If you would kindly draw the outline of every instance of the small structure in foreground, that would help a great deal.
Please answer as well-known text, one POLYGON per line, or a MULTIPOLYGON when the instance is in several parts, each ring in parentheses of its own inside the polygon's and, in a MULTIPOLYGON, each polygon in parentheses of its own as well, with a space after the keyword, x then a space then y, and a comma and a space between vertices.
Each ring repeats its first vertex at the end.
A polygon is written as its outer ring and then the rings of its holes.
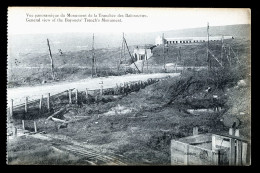
POLYGON ((198 134, 198 128, 193 128, 193 136, 184 137, 177 140, 171 140, 171 165, 250 165, 250 158, 249 142, 239 137, 239 131, 234 132, 234 129, 230 128, 229 135, 207 134, 198 134))

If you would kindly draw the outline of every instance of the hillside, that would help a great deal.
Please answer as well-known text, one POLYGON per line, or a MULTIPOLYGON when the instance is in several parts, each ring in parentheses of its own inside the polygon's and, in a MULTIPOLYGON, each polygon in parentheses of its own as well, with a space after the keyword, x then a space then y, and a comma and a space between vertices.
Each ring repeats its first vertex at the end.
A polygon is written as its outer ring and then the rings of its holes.
MULTIPOLYGON (((58 53, 58 49, 62 49, 65 52, 71 51, 90 50, 92 43, 92 37, 93 33, 86 32, 84 33, 71 33, 61 34, 57 33, 53 34, 41 34, 19 35, 10 35, 8 38, 9 50, 9 54, 11 58, 16 57, 20 54, 35 53, 43 53, 47 55, 48 51, 46 39, 49 38, 50 40, 50 44, 54 53, 58 53)), ((165 37, 174 37, 197 36, 207 36, 206 26, 201 28, 194 28, 178 30, 174 30, 157 32, 135 33, 125 33, 125 37, 129 45, 154 44, 155 38, 159 35, 165 34, 165 37)), ((218 26, 214 26, 210 27, 210 36, 219 35, 231 35, 237 38, 246 38, 250 40, 250 36, 251 26, 246 24, 242 25, 236 25, 218 26)), ((107 48, 120 47, 122 40, 122 33, 95 33, 95 48, 107 48)))
MULTIPOLYGON (((165 48, 165 53, 163 57, 163 49, 161 45, 152 50, 153 56, 148 61, 144 63, 144 73, 163 72, 164 56, 165 58, 165 63, 175 63, 179 57, 178 66, 207 66, 206 43, 196 43, 194 44, 179 44, 171 45, 167 48, 165 48)), ((50 59, 48 54, 39 53, 35 54, 20 54, 19 58, 9 60, 8 65, 8 83, 14 83, 8 87, 17 85, 24 85, 39 84, 44 80, 51 82, 50 67, 50 59)), ((92 55, 92 51, 88 50, 81 50, 83 51, 65 52, 61 55, 57 53, 53 53, 54 64, 57 77, 61 80, 74 80, 86 78, 91 75, 92 55)), ((95 55, 97 58, 97 65, 98 75, 101 76, 118 75, 125 74, 123 66, 121 66, 120 73, 117 73, 117 67, 120 57, 121 48, 104 48, 95 50, 95 55)), ((231 46, 235 53, 238 54, 239 58, 242 62, 250 56, 250 41, 242 39, 235 39, 233 40, 224 41, 226 44, 231 46)), ((215 42, 210 44, 210 49, 215 57, 220 58, 221 54, 221 42, 215 42)), ((125 51, 125 58, 122 58, 129 64, 131 61, 129 54, 125 51)), ((232 63, 236 63, 236 59, 233 52, 231 52, 232 63)), ((130 52, 132 52, 135 46, 130 46, 130 52)), ((228 53, 228 48, 223 55, 226 57, 228 53)), ((217 61, 213 60, 214 65, 218 66, 217 61)), ((228 64, 226 58, 224 58, 225 64, 228 64)), ((140 65, 138 70, 141 70, 140 65)), ((132 65, 134 69, 136 68, 132 65)))
MULTIPOLYGON (((249 25, 228 25, 224 26, 210 26, 209 30, 210 36, 223 35, 230 35, 235 37, 236 38, 249 38, 251 37, 250 33, 251 29, 251 26, 249 25)), ((193 28, 180 30, 172 31, 164 31, 165 37, 191 37, 193 36, 204 37, 208 34, 207 33, 206 27, 202 28, 193 28)))
MULTIPOLYGON (((33 124, 29 119, 36 116, 38 132, 44 132, 42 136, 39 133, 27 135, 24 139, 19 140, 8 140, 7 146, 8 154, 8 162, 11 164, 22 164, 26 163, 35 164, 72 164, 85 165, 90 163, 85 160, 93 160, 94 164, 99 165, 104 165, 94 158, 82 153, 89 150, 98 151, 99 155, 114 156, 116 160, 121 159, 128 165, 171 165, 171 152, 170 148, 171 140, 193 135, 193 127, 199 127, 199 134, 212 133, 222 134, 226 135, 235 120, 239 122, 240 136, 250 141, 251 137, 250 90, 250 77, 246 74, 239 76, 240 69, 235 69, 227 68, 225 69, 219 69, 213 73, 210 73, 206 70, 196 74, 188 71, 177 77, 164 78, 166 79, 141 88, 135 88, 129 89, 127 94, 124 93, 114 94, 109 93, 100 97, 95 101, 94 97, 98 95, 88 95, 87 99, 84 92, 78 92, 79 99, 77 104, 74 99, 72 104, 68 104, 68 98, 66 94, 57 96, 54 102, 54 108, 51 113, 59 111, 62 106, 66 111, 54 116, 59 119, 69 123, 65 126, 59 122, 55 122, 45 119, 51 114, 46 111, 46 114, 36 114, 35 111, 38 111, 38 104, 30 107, 30 113, 27 114, 26 129, 32 132, 34 129, 33 124), (246 85, 242 86, 237 86, 237 81, 241 79, 246 79, 246 85), (78 146, 84 147, 80 151, 75 149, 78 146), (210 92, 205 90, 209 87, 213 88, 210 92), (84 118, 77 120, 76 116, 84 118), (34 158, 39 156, 39 160, 34 158), (213 96, 217 95, 217 99, 213 96), (66 149, 70 146, 70 150, 66 149)), ((21 130, 22 126, 19 116, 19 111, 16 111, 16 116, 13 116, 13 124, 21 130)), ((23 113, 24 106, 20 108, 20 118, 23 113)))
MULTIPOLYGON (((50 68, 50 61, 47 43, 45 35, 31 35, 27 37, 25 36, 11 37, 8 42, 11 46, 9 47, 8 68, 8 82, 13 84, 9 86, 38 84, 44 80, 51 81, 50 68), (27 40, 25 45, 22 40, 27 40)), ((89 45, 83 46, 83 41, 92 40, 92 33, 82 35, 78 34, 66 35, 62 37, 58 34, 49 38, 57 76, 60 80, 74 79, 74 80, 86 78, 91 75, 92 56, 92 52, 89 45), (58 49, 62 49, 62 54, 58 53, 58 49)), ((194 44, 181 44, 171 45, 165 49, 165 53, 163 57, 163 51, 161 45, 152 50, 153 56, 145 64, 144 72, 162 72, 165 56, 165 63, 176 63, 177 57, 181 56, 177 65, 194 66, 207 66, 206 47, 206 43, 196 43, 194 44), (181 55, 178 54, 180 50, 181 55)), ((122 39, 120 34, 109 35, 114 39, 107 39, 109 36, 105 34, 96 34, 95 39, 95 56, 97 59, 97 67, 99 76, 117 75, 125 74, 122 67, 119 74, 116 68, 120 58, 120 47, 122 39), (101 40, 101 35, 104 36, 101 40), (110 46, 105 46, 106 43, 110 46)), ((226 35, 231 35, 235 36, 235 40, 228 40, 224 42, 230 44, 234 51, 241 58, 247 58, 250 53, 250 38, 244 36, 249 32, 250 25, 233 25, 231 26, 211 27, 211 35, 214 33, 218 34, 222 33, 226 35)), ((131 53, 137 45, 148 43, 153 44, 155 37, 160 33, 147 33, 143 34, 126 34, 125 36, 131 53)), ((190 29, 175 31, 165 31, 165 36, 195 36, 202 36, 205 32, 203 28, 190 29)), ((210 49, 216 58, 220 58, 221 50, 221 42, 215 42, 210 44, 210 49)), ((130 63, 131 59, 127 50, 123 59, 127 61, 122 63, 130 63)))

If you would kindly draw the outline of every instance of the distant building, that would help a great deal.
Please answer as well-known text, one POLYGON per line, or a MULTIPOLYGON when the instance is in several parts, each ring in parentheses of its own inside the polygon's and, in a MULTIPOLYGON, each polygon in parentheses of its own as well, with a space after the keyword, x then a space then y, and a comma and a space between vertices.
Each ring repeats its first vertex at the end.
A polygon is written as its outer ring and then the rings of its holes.
POLYGON ((138 46, 134 49, 133 56, 136 62, 137 61, 142 60, 146 60, 150 58, 150 56, 151 58, 153 54, 152 51, 153 47, 138 47, 138 46))
MULTIPOLYGON (((194 43, 203 42, 207 42, 208 38, 209 37, 183 37, 167 38, 163 38, 162 36, 158 36, 155 40, 155 44, 156 46, 161 45, 164 43, 165 44, 170 44, 187 43, 194 43)), ((232 36, 210 36, 209 39, 209 41, 221 41, 223 37, 223 40, 230 39, 234 39, 234 37, 232 36)))

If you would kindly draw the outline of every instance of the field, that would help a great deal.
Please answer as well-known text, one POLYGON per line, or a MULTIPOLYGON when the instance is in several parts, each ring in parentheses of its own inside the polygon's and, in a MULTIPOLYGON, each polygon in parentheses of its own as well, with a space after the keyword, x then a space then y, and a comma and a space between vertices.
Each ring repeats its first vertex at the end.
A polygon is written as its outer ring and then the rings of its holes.
MULTIPOLYGON (((240 61, 233 56, 231 62, 223 58, 224 68, 219 68, 218 62, 214 61, 212 71, 202 70, 196 71, 191 68, 183 71, 179 77, 172 77, 149 85, 137 91, 116 96, 108 95, 96 103, 92 97, 89 101, 78 104, 64 104, 67 110, 66 114, 61 114, 57 117, 63 120, 75 120, 77 116, 85 117, 81 120, 73 121, 63 128, 58 128, 62 124, 46 120, 47 116, 37 118, 38 131, 47 133, 38 137, 34 134, 9 140, 8 145, 8 164, 82 164, 86 165, 95 164, 99 165, 115 163, 117 159, 128 165, 170 165, 170 140, 191 135, 193 127, 199 127, 199 133, 215 133, 226 134, 234 122, 238 122, 237 125, 240 130, 240 135, 249 140, 251 139, 251 82, 250 41, 237 39, 227 43, 231 45, 240 61), (91 157, 87 151, 103 155, 91 157), (238 85, 239 80, 244 80, 247 84, 242 86, 238 85), (193 113, 197 110, 205 110, 198 113, 193 113), (211 91, 205 91, 210 87, 211 91)), ((176 63, 181 66, 207 66, 205 44, 201 44, 189 44, 181 46, 181 57, 179 53, 179 45, 170 45, 166 54, 166 63, 175 63, 178 56, 182 59, 176 63)), ((72 67, 65 67, 56 71, 60 80, 81 79, 90 76, 89 65, 89 59, 84 68, 78 68, 79 64, 83 65, 84 55, 88 56, 87 52, 70 52, 65 55, 64 59, 72 64, 79 63, 72 67)), ((43 79, 51 82, 49 72, 43 73, 44 69, 41 69, 31 77, 32 70, 20 74, 31 78, 21 82, 22 76, 17 77, 17 71, 10 74, 9 88, 21 85, 39 85, 43 79)), ((112 67, 116 64, 120 50, 105 50, 99 49, 96 55, 103 58, 98 59, 99 69, 99 74, 118 75, 117 71, 112 69, 106 70, 108 66, 112 67), (100 66, 108 63, 112 63, 107 66, 100 66)), ((148 70, 144 73, 155 73, 162 70, 163 63, 162 47, 156 47, 153 52, 154 56, 148 61, 148 70)), ((212 54, 219 58, 221 50, 221 43, 217 42, 211 45, 212 54)), ((33 121, 29 119, 25 129, 33 132, 33 121)), ((21 119, 13 119, 13 124, 22 129, 21 119)), ((48 61, 48 56, 44 55, 42 59, 48 61)), ((123 68, 120 73, 124 74, 123 68)), ((55 55, 57 60, 59 55, 55 55)))

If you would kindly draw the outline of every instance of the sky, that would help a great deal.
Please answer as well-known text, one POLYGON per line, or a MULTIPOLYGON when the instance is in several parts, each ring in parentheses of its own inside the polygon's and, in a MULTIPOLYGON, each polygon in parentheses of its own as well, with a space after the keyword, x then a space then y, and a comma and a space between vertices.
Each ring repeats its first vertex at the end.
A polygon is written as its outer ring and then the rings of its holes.
POLYGON ((175 8, 111 8, 67 7, 8 7, 8 34, 35 34, 60 33, 83 32, 124 32, 128 33, 135 32, 152 32, 184 29, 189 28, 206 27, 208 22, 210 26, 216 26, 240 24, 251 24, 251 13, 250 9, 244 8, 175 8), (103 17, 98 15, 115 15, 116 17, 107 17, 104 19, 121 19, 121 22, 101 22, 103 17), (44 15, 46 14, 59 16, 57 17, 39 17, 34 15, 44 15), (146 17, 124 17, 126 14, 135 15, 143 15, 146 17), (68 17, 67 14, 76 15, 86 15, 82 17, 68 17), (94 20, 97 22, 86 22, 84 18, 94 20), (76 20, 79 22, 69 22, 70 19, 76 20), (43 18, 51 20, 48 22, 44 22, 43 18), (123 17, 117 17, 120 13, 123 17), (61 14, 65 14, 63 18, 61 14), (92 14, 92 18, 88 16, 92 14), (62 21, 58 21, 59 17, 62 21), (51 21, 55 18, 55 22, 51 21), (65 22, 65 17, 68 20, 65 22), (35 19, 36 21, 31 21, 35 19))

